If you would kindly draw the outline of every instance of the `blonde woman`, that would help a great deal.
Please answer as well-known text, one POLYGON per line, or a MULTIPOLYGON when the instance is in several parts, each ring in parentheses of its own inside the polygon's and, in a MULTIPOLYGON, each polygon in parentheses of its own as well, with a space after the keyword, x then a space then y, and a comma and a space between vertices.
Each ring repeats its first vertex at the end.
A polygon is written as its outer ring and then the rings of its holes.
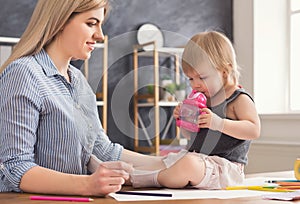
POLYGON ((39 0, 27 28, 9 58, 0 69, 0 145, 0 193, 6 191, 57 194, 95 195, 103 195, 120 190, 125 182, 129 183, 129 173, 133 171, 132 165, 139 166, 155 163, 162 164, 158 158, 144 156, 124 149, 121 145, 112 143, 104 132, 98 117, 95 95, 81 72, 70 65, 70 59, 85 59, 89 58, 96 42, 103 40, 102 25, 108 5, 107 0, 39 0))

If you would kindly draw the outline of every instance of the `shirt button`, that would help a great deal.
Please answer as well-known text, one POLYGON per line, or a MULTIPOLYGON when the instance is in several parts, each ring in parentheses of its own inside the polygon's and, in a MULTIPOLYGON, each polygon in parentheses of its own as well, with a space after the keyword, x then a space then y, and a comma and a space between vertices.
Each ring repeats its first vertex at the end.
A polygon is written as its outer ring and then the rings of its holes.
POLYGON ((89 124, 89 128, 92 129, 93 127, 93 125, 91 124, 89 124))
POLYGON ((91 150, 93 148, 93 144, 90 144, 88 145, 91 150))
POLYGON ((5 167, 4 166, 4 164, 0 164, 0 168, 2 171, 5 167))
POLYGON ((76 104, 76 108, 79 109, 80 109, 80 105, 78 104, 76 104))

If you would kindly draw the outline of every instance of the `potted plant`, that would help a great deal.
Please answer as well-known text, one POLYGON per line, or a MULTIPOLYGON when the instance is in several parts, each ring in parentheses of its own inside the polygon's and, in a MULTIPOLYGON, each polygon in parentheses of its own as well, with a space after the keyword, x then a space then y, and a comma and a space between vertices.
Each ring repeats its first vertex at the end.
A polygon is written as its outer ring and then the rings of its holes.
POLYGON ((161 94, 160 92, 162 100, 167 101, 169 101, 168 98, 171 98, 172 94, 171 96, 169 92, 168 94, 167 87, 168 86, 171 84, 173 84, 173 81, 169 75, 163 75, 161 78, 160 84, 161 88, 161 90, 160 88, 161 94))
POLYGON ((165 89, 165 98, 163 98, 167 101, 174 101, 175 97, 174 99, 174 95, 176 90, 176 84, 172 82, 173 83, 168 84, 164 87, 165 89))
POLYGON ((177 101, 183 101, 185 99, 186 95, 186 84, 184 83, 179 83, 181 84, 176 84, 176 88, 175 95, 177 101))
POLYGON ((154 100, 153 96, 154 98, 154 84, 150 84, 148 85, 147 86, 147 93, 150 95, 148 99, 147 97, 147 102, 153 102, 154 100))
POLYGON ((148 86, 147 84, 147 90, 148 94, 153 95, 154 93, 154 85, 153 84, 149 84, 148 86))
POLYGON ((170 76, 168 75, 164 75, 161 80, 161 85, 164 89, 168 84, 172 84, 173 82, 170 76))

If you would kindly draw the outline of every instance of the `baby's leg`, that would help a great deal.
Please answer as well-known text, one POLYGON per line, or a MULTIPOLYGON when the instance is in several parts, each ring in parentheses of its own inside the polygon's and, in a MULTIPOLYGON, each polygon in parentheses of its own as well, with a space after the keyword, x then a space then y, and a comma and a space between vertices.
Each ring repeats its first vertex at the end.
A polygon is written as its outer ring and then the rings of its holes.
POLYGON ((156 158, 151 160, 151 164, 147 165, 136 166, 134 171, 130 174, 131 178, 129 183, 127 184, 132 184, 132 186, 136 188, 145 187, 159 187, 161 186, 158 181, 157 179, 159 172, 171 166, 179 160, 185 155, 187 154, 187 150, 182 150, 181 152, 177 153, 172 153, 168 154, 166 157, 154 157, 156 158))
POLYGON ((190 153, 188 153, 171 166, 159 172, 158 177, 158 183, 163 186, 171 188, 182 188, 189 184, 193 186, 199 184, 202 180, 204 178, 205 172, 205 164, 203 160, 199 158, 198 154, 190 153))
POLYGON ((189 184, 191 185, 195 185, 199 184, 202 180, 204 176, 205 172, 205 165, 203 159, 200 158, 198 154, 194 153, 189 153, 185 150, 180 151, 182 152, 176 153, 171 153, 155 165, 152 166, 152 168, 148 166, 144 166, 140 168, 136 168, 131 174, 131 182, 133 186, 137 188, 142 187, 158 187, 162 186, 172 188, 180 188, 184 187, 189 184), (163 162, 163 165, 160 163, 163 162))
POLYGON ((134 167, 134 171, 130 173, 130 182, 127 182, 127 184, 131 184, 134 188, 151 187, 161 187, 157 180, 157 177, 160 170, 166 168, 166 167, 162 159, 162 157, 156 157, 151 160, 151 164, 149 161, 149 164, 145 165, 137 166, 134 167))
POLYGON ((135 188, 150 187, 161 187, 161 186, 158 182, 157 176, 158 177, 159 170, 152 171, 140 170, 135 170, 131 173, 130 178, 131 185, 135 188))

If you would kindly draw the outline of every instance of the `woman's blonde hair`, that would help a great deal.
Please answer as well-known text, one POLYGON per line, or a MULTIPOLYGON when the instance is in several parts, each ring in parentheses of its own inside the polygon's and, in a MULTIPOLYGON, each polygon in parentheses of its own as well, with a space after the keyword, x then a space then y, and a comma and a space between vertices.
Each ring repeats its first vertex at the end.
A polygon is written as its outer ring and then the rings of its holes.
POLYGON ((225 72, 227 76, 228 80, 233 80, 234 84, 238 84, 239 78, 239 69, 236 60, 236 55, 232 44, 230 40, 223 34, 219 32, 215 31, 211 31, 207 32, 204 32, 194 35, 189 41, 185 47, 182 58, 183 71, 186 73, 191 66, 196 70, 198 65, 208 58, 209 63, 219 71, 221 72, 225 72), (188 64, 190 66, 184 66, 188 64))
POLYGON ((107 14, 108 6, 108 0, 38 0, 37 4, 35 8, 29 23, 26 29, 21 37, 19 42, 15 46, 10 56, 4 64, 0 67, 0 73, 13 61, 21 57, 26 56, 33 55, 39 52, 46 46, 51 43, 56 36, 63 28, 69 20, 76 14, 95 9, 99 8, 104 7, 107 14))

